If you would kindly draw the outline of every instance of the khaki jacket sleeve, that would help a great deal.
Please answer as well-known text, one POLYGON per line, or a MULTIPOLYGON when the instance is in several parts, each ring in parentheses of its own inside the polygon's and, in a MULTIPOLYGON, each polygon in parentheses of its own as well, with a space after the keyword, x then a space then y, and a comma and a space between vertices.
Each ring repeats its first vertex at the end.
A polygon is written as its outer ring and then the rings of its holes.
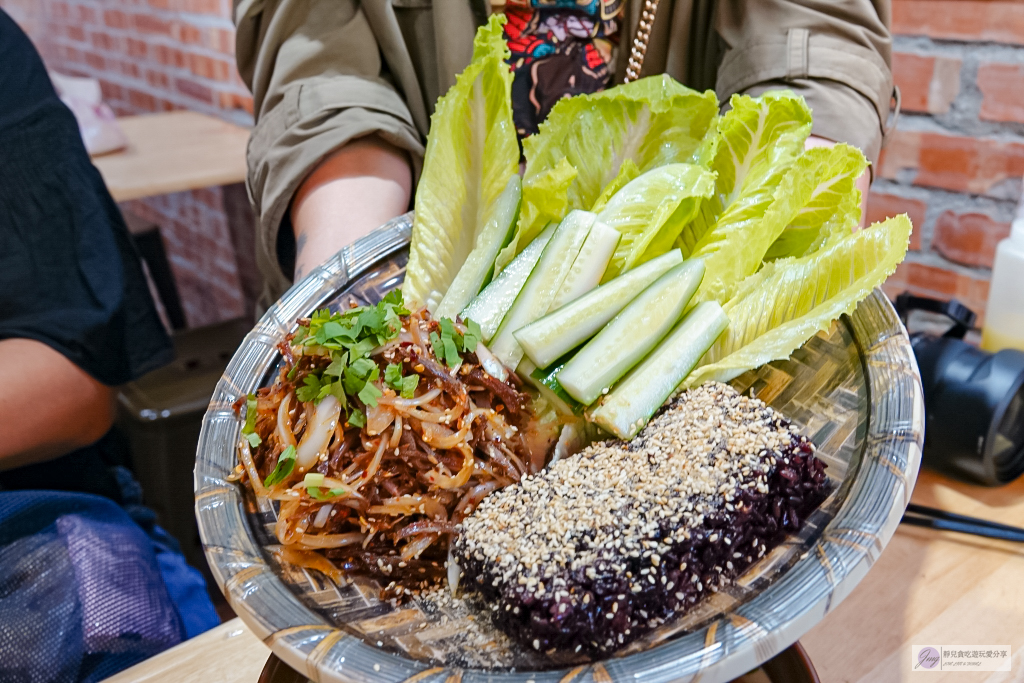
POLYGON ((716 29, 724 44, 725 53, 719 68, 716 90, 722 102, 735 93, 757 95, 769 89, 788 88, 802 95, 811 107, 814 118, 813 134, 836 141, 846 142, 861 148, 873 164, 878 160, 893 92, 891 68, 890 6, 888 0, 725 0, 719 4, 716 29))
POLYGON ((270 292, 280 294, 292 284, 279 265, 276 247, 278 232, 294 194, 303 180, 326 156, 352 139, 375 133, 410 154, 417 173, 424 153, 422 134, 410 110, 394 86, 360 0, 235 0, 236 52, 240 74, 254 94, 255 121, 247 152, 248 176, 246 185, 258 219, 256 247, 258 264, 270 292))

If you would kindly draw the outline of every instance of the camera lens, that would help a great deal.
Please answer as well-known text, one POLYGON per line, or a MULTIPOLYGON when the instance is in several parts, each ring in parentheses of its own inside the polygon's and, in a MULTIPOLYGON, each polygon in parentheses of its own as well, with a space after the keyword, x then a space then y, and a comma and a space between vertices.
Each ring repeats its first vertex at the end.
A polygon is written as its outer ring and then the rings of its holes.
POLYGON ((1024 351, 1004 350, 992 355, 958 339, 919 334, 911 339, 921 372, 926 409, 926 436, 922 459, 926 465, 956 477, 988 485, 997 485, 1011 481, 1024 473, 1024 351))
POLYGON ((1014 472, 1018 472, 1024 469, 1024 406, 1024 384, 1022 384, 1011 398, 992 438, 989 445, 1001 480, 1008 481, 1015 478, 1014 472))

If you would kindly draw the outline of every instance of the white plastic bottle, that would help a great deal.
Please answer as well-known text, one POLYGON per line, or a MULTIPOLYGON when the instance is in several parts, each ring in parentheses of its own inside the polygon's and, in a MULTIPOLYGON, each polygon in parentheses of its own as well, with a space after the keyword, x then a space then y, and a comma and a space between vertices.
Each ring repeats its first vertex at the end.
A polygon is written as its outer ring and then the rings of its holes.
POLYGON ((1013 220, 1010 236, 1002 240, 997 246, 982 338, 982 349, 992 352, 1007 348, 1024 349, 1024 199, 1017 211, 1017 217, 1013 220))

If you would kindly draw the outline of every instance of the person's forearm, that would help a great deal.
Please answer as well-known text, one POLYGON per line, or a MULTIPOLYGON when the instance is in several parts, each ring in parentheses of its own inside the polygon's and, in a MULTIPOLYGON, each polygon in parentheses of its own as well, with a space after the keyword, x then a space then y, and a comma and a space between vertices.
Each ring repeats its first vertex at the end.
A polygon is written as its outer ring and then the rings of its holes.
POLYGON ((299 280, 342 248, 391 219, 407 211, 412 190, 412 172, 407 153, 372 135, 353 141, 331 154, 303 182, 292 201, 291 220, 296 240, 295 281, 299 280))
MULTIPOLYGON (((865 170, 857 180, 855 186, 861 193, 861 212, 860 227, 866 227, 866 222, 867 202, 871 176, 869 170, 865 170)), ((829 147, 835 145, 835 142, 812 134, 806 141, 805 148, 820 147, 829 147)))
POLYGON ((43 343, 25 339, 0 339, 0 462, 0 471, 58 457, 97 441, 110 429, 114 417, 113 389, 100 383, 58 352, 43 343))

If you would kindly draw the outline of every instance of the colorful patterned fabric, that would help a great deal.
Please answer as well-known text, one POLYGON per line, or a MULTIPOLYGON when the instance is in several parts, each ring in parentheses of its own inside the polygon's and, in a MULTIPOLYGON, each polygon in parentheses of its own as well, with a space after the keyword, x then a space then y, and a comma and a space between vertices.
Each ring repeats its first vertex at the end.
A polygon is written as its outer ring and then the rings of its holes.
POLYGON ((623 0, 510 0, 505 10, 507 20, 504 31, 511 53, 509 62, 514 74, 512 97, 514 121, 520 138, 533 134, 557 101, 563 97, 600 91, 608 86, 611 75, 610 65, 620 30, 623 0))

